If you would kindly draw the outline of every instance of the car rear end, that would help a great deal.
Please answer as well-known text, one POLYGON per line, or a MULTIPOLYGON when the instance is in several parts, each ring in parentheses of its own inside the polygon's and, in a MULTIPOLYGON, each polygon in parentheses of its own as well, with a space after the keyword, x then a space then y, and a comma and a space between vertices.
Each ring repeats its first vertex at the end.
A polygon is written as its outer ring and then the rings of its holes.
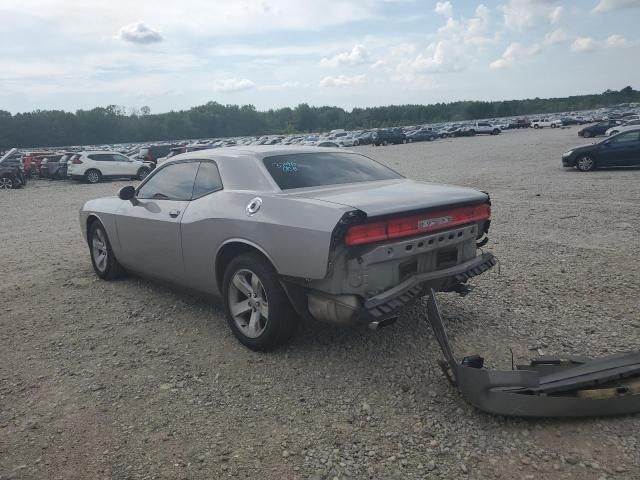
POLYGON ((82 179, 87 168, 85 162, 87 159, 84 155, 80 153, 76 153, 67 160, 67 177, 74 179, 82 179))
MULTIPOLYGON (((286 280, 304 289, 305 307, 312 317, 341 325, 364 323, 380 324, 398 316, 400 311, 431 288, 436 291, 465 290, 464 282, 494 266, 496 261, 491 253, 478 254, 479 248, 486 243, 491 213, 490 199, 486 193, 467 188, 411 181, 373 160, 358 154, 330 150, 325 153, 278 155, 264 158, 265 166, 286 197, 330 205, 345 212, 331 231, 326 276, 286 280)), ((313 211, 309 209, 310 222, 314 222, 313 211)))
POLYGON ((361 210, 355 210, 336 231, 334 237, 335 249, 330 260, 331 268, 327 277, 312 284, 313 290, 308 294, 309 308, 312 315, 338 324, 372 323, 376 325, 397 317, 401 311, 431 288, 437 291, 464 290, 463 284, 470 278, 486 271, 495 265, 496 261, 491 253, 478 254, 478 248, 487 241, 491 213, 489 196, 467 202, 449 204, 444 196, 440 205, 422 211, 406 210, 379 216, 365 216, 361 210))

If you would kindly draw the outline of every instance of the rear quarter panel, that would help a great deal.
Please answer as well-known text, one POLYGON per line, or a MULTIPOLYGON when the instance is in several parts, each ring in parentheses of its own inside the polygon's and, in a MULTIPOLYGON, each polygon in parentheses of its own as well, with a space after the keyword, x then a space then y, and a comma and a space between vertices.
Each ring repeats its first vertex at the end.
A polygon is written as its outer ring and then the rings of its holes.
POLYGON ((181 224, 183 254, 188 281, 191 288, 214 294, 220 293, 215 278, 215 260, 220 249, 229 242, 236 241, 254 246, 263 252, 270 260, 279 274, 301 278, 320 279, 326 275, 330 249, 331 236, 334 228, 344 213, 351 208, 310 199, 293 199, 271 193, 265 194, 243 191, 227 191, 223 190, 192 201, 186 211, 181 224), (246 207, 254 197, 260 197, 263 203, 258 213, 250 217, 246 212, 246 207))

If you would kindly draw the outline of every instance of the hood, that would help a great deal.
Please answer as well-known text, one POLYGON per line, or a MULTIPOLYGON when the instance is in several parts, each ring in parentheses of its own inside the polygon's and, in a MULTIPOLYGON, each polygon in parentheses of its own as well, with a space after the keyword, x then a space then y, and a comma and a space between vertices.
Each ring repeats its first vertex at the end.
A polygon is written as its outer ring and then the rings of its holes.
POLYGON ((288 195, 294 197, 302 197, 334 203, 360 210, 372 217, 410 211, 433 209, 486 202, 489 198, 487 194, 469 188, 432 183, 426 183, 405 179, 395 180, 306 189, 288 195))
POLYGON ((6 152, 0 159, 0 163, 1 163, 7 158, 8 158, 16 152, 18 151, 17 148, 13 148, 6 152))

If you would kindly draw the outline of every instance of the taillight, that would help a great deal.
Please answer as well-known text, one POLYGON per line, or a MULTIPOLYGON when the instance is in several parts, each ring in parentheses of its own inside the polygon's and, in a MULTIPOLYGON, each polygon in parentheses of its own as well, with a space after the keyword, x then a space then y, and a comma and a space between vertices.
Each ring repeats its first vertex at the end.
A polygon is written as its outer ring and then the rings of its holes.
POLYGON ((377 242, 385 240, 400 238, 448 229, 465 224, 487 220, 491 217, 491 210, 489 204, 483 204, 472 206, 438 211, 425 214, 391 219, 386 221, 356 225, 349 228, 345 237, 345 244, 349 246, 359 245, 377 242))
POLYGON ((77 157, 73 159, 71 163, 74 164, 80 164, 84 163, 79 159, 81 158, 77 157))
POLYGON ((358 245, 385 240, 388 239, 386 229, 387 225, 386 222, 377 222, 368 224, 356 225, 349 228, 345 237, 345 243, 350 246, 354 245, 358 245))

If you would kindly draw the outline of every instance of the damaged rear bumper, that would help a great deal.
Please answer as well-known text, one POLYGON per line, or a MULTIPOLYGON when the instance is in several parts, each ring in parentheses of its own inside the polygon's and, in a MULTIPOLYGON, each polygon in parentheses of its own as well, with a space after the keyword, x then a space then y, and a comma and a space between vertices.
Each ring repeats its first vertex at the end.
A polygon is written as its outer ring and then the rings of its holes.
POLYGON ((363 321, 377 321, 397 315, 399 311, 415 299, 424 295, 429 288, 445 289, 461 283, 490 269, 497 264, 497 260, 492 253, 486 252, 460 265, 441 270, 415 275, 393 288, 366 300, 364 304, 366 315, 363 315, 363 321))
POLYGON ((483 368, 484 359, 478 356, 466 357, 460 362, 456 360, 441 318, 434 291, 430 289, 428 304, 428 318, 445 358, 441 365, 446 375, 468 402, 481 410, 495 414, 528 417, 570 417, 603 416, 635 413, 640 411, 640 352, 632 352, 595 359, 579 357, 549 357, 533 360, 530 364, 510 370, 495 370, 483 368))

